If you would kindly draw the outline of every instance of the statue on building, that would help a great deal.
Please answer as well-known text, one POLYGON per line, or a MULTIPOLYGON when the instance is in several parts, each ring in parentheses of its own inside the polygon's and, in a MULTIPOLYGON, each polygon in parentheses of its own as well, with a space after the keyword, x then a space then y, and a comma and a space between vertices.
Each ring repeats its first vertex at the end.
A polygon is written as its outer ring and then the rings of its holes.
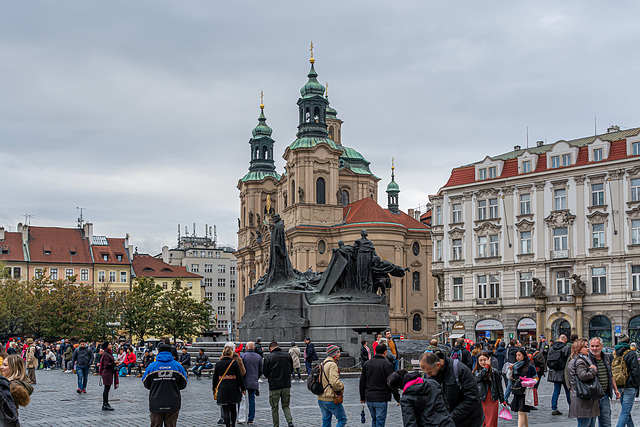
POLYGON ((582 296, 586 295, 587 291, 586 284, 581 280, 581 276, 576 274, 574 274, 570 277, 575 281, 572 285, 573 294, 576 296, 582 296))
POLYGON ((432 277, 436 278, 438 290, 438 301, 443 301, 444 299, 444 274, 440 272, 432 272, 432 277))
POLYGON ((545 295, 546 287, 543 285, 539 278, 533 277, 533 287, 532 296, 537 298, 546 296, 545 295))
POLYGON ((252 226, 253 226, 253 212, 251 211, 250 210, 248 216, 249 221, 249 225, 252 226))

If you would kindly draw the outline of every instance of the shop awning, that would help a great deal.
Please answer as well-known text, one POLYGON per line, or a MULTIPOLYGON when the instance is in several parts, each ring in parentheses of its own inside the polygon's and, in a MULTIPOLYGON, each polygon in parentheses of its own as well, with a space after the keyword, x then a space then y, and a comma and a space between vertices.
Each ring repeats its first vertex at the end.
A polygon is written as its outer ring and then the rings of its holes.
POLYGON ((456 339, 464 337, 464 334, 463 334, 457 333, 459 334, 451 334, 449 337, 449 339, 456 339))

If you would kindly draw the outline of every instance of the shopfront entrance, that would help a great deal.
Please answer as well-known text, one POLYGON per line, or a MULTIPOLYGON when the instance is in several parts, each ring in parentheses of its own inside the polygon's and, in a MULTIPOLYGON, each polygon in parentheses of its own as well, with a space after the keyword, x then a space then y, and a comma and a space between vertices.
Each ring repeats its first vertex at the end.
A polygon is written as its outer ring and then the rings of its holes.
POLYGON ((517 329, 518 339, 522 345, 528 347, 530 343, 537 340, 536 334, 537 332, 536 327, 536 323, 533 319, 529 318, 522 318, 517 325, 517 329))
POLYGON ((476 324, 475 330, 476 332, 476 342, 482 338, 488 338, 490 343, 494 343, 498 339, 504 339, 504 328, 503 324, 499 321, 494 319, 484 319, 476 324))
POLYGON ((564 335, 569 339, 571 335, 571 326, 568 320, 561 319, 557 319, 552 325, 552 338, 555 342, 560 335, 564 335))

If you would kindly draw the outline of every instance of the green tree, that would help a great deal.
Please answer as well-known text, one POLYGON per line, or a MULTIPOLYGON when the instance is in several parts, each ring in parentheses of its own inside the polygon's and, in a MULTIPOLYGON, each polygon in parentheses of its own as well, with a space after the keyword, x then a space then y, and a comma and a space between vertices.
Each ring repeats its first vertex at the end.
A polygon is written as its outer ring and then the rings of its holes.
POLYGON ((27 282, 10 278, 0 279, 0 332, 6 334, 28 333, 32 322, 33 296, 30 292, 31 285, 27 282))
POLYGON ((195 336, 200 335, 211 327, 211 307, 207 301, 200 302, 191 297, 191 293, 189 289, 183 288, 179 279, 175 279, 170 290, 164 291, 160 297, 159 301, 158 314, 161 321, 159 331, 164 334, 172 337, 174 341, 178 338, 186 339, 195 336))
POLYGON ((161 286, 156 284, 153 278, 143 277, 137 277, 132 287, 131 291, 127 292, 124 298, 124 305, 122 313, 122 324, 132 337, 136 337, 143 340, 146 335, 157 329, 159 322, 157 313, 159 298, 163 291, 161 286))
POLYGON ((54 280, 47 284, 37 284, 35 289, 37 313, 35 318, 37 322, 34 326, 32 332, 47 337, 81 338, 89 335, 92 328, 91 321, 91 313, 96 294, 91 286, 75 284, 73 278, 65 280, 54 280))
POLYGON ((120 321, 124 310, 125 294, 122 292, 114 292, 108 283, 104 283, 102 287, 97 292, 90 308, 90 315, 89 330, 86 339, 93 341, 103 341, 112 335, 112 327, 106 324, 120 321))

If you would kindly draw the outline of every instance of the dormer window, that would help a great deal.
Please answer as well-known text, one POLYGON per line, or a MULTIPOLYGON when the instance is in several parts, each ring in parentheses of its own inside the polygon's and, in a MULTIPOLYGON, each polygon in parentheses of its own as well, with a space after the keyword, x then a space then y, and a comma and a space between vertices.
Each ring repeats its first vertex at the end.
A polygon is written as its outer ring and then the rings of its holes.
POLYGON ((118 262, 122 262, 123 260, 123 254, 116 254, 116 258, 118 262))
POLYGON ((487 169, 485 168, 481 168, 483 169, 479 169, 478 174, 478 179, 481 180, 486 180, 487 178, 487 169))
POLYGON ((565 167, 571 166, 572 161, 572 157, 570 153, 568 154, 563 154, 562 157, 562 166, 565 167))
POLYGON ((560 166, 560 156, 552 156, 551 159, 551 167, 552 169, 559 168, 560 166))
POLYGON ((640 155, 640 142, 635 142, 633 143, 632 144, 632 155, 640 155))
POLYGON ((102 260, 105 261, 109 261, 109 255, 105 253, 104 253, 100 256, 102 256, 102 260))
POLYGON ((594 159, 593 160, 594 162, 598 162, 603 160, 603 148, 593 149, 593 155, 594 159))
POLYGON ((531 161, 529 160, 522 162, 522 173, 527 173, 531 172, 531 161))
POLYGON ((494 166, 488 168, 489 170, 489 179, 496 178, 497 174, 497 168, 494 166))
POLYGON ((4 247, 0 248, 0 253, 4 255, 8 255, 10 252, 9 248, 7 247, 4 247))

